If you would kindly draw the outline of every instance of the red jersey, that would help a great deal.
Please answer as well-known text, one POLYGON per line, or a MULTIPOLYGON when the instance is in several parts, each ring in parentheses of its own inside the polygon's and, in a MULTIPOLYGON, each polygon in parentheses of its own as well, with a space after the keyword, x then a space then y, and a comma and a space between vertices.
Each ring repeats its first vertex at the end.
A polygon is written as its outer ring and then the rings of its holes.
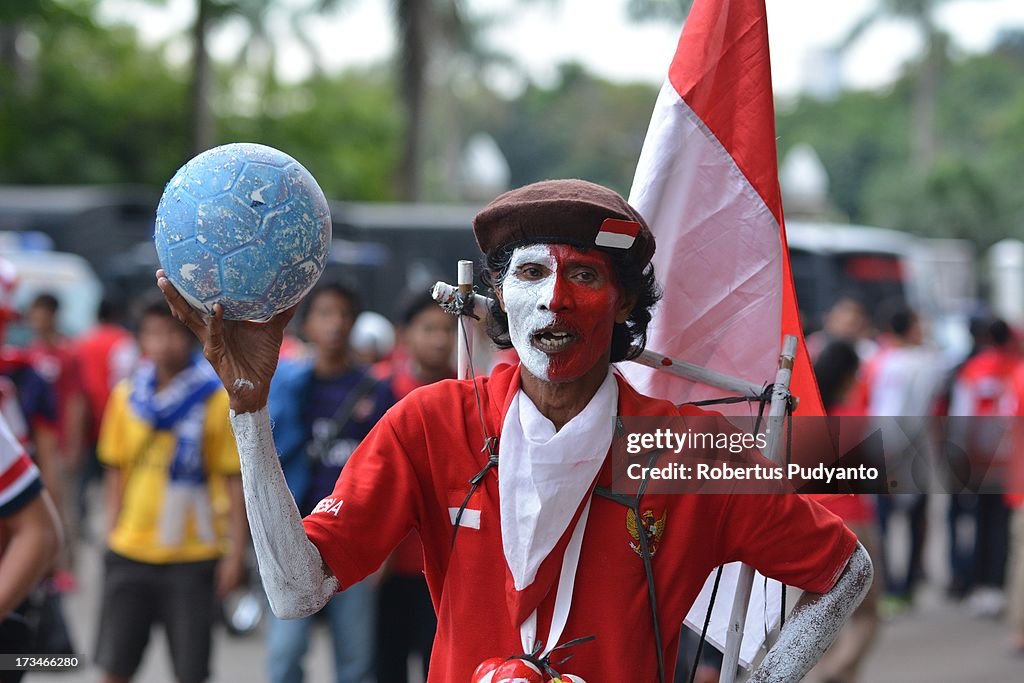
POLYGON ((107 401, 114 386, 129 375, 137 358, 137 351, 132 335, 122 327, 111 324, 101 324, 77 340, 76 349, 80 365, 80 381, 90 413, 90 441, 95 442, 98 438, 100 424, 107 401))
POLYGON ((35 342, 27 348, 29 362, 39 375, 55 389, 56 398, 57 430, 63 447, 67 447, 67 415, 68 405, 75 395, 82 391, 79 365, 76 352, 71 342, 65 340, 55 344, 39 340, 35 342))
POLYGON ((1000 406, 1000 413, 1017 418, 1010 421, 1011 437, 1009 452, 1009 462, 1005 500, 1011 508, 1016 509, 1024 506, 1024 449, 1024 420, 1019 419, 1024 413, 1024 363, 1019 363, 1010 376, 1007 389, 1000 406))
POLYGON ((1014 369, 1020 361, 1020 356, 1008 349, 992 347, 983 350, 965 363, 957 373, 949 415, 955 416, 990 416, 999 415, 1014 369))
MULTIPOLYGON (((412 371, 411 362, 399 347, 390 360, 382 361, 372 366, 371 371, 375 377, 389 383, 396 400, 400 400, 413 391, 425 385, 412 371)), ((422 545, 418 532, 412 531, 399 545, 392 554, 389 567, 392 574, 403 576, 420 576, 423 572, 422 545)), ((452 369, 446 379, 454 379, 457 375, 452 369)))
MULTIPOLYGON (((307 533, 344 589, 374 572, 412 528, 423 538, 426 577, 439 622, 429 670, 430 683, 464 682, 484 659, 522 653, 519 624, 536 608, 538 636, 549 632, 557 581, 573 524, 540 566, 533 584, 518 595, 503 555, 497 473, 490 471, 468 505, 453 548, 453 520, 469 489, 469 481, 487 463, 476 396, 470 381, 444 381, 415 391, 386 414, 347 463, 331 496, 303 521, 307 533)), ((814 502, 795 495, 647 495, 643 496, 640 508, 664 520, 664 532, 652 560, 668 681, 672 679, 681 623, 712 569, 725 562, 744 561, 770 577, 815 593, 830 591, 856 546, 856 540, 839 519, 814 502)), ((646 576, 642 559, 632 548, 626 507, 594 495, 583 538, 574 591, 563 641, 590 635, 597 639, 571 647, 570 672, 590 681, 657 681, 657 667, 646 576)), ((519 388, 519 367, 501 366, 488 378, 477 380, 487 433, 499 436, 506 410, 519 388)), ((619 414, 628 416, 681 414, 673 404, 640 395, 619 377, 619 414)), ((610 457, 598 478, 599 486, 611 485, 610 457)))

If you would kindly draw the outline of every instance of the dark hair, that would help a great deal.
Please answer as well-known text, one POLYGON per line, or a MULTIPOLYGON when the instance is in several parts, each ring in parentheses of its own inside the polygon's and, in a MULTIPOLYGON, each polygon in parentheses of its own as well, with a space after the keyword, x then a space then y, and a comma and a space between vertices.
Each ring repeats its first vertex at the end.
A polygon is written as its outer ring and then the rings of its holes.
POLYGON ((31 309, 40 308, 47 310, 50 314, 56 314, 61 306, 56 296, 51 293, 40 293, 35 297, 30 306, 31 309))
POLYGON ((111 298, 104 297, 98 305, 96 315, 99 322, 105 323, 114 322, 120 315, 120 309, 111 298))
POLYGON ((993 319, 988 328, 989 337, 993 345, 999 347, 1003 347, 1009 344, 1013 336, 1009 326, 1006 322, 1000 319, 993 319))
POLYGON ((900 303, 896 303, 883 307, 887 314, 884 319, 887 326, 888 331, 899 337, 905 337, 910 331, 918 320, 917 314, 905 305, 900 303))
POLYGON ((849 381, 855 377, 860 364, 860 360, 853 346, 845 341, 837 340, 831 342, 822 350, 814 364, 814 369, 824 408, 829 411, 840 399, 840 392, 849 381))
MULTIPOLYGON (((662 294, 655 279, 653 264, 641 268, 621 254, 606 252, 610 254, 616 284, 622 292, 635 293, 638 298, 625 323, 615 323, 612 336, 610 362, 614 363, 635 358, 644 350, 647 338, 647 329, 652 317, 651 310, 660 299, 662 294)), ((514 250, 528 242, 517 242, 492 249, 485 257, 482 278, 492 294, 507 274, 514 250)), ((487 323, 487 333, 498 348, 505 349, 512 347, 506 314, 495 299, 487 323)), ((569 242, 563 242, 584 251, 594 248, 569 242)))
POLYGON ((842 304, 851 303, 859 307, 863 310, 867 308, 863 297, 858 292, 851 290, 844 290, 837 295, 828 308, 829 311, 834 310, 842 304))
POLYGON ((150 317, 169 319, 174 322, 181 332, 195 341, 195 338, 191 331, 173 315, 166 301, 160 293, 151 293, 142 296, 133 303, 136 334, 141 330, 143 320, 150 317))
POLYGON ((341 297, 349 303, 353 310, 354 315, 357 316, 362 311, 360 299, 354 288, 352 288, 338 281, 328 281, 317 285, 307 297, 300 316, 301 321, 305 322, 308 317, 314 301, 322 295, 329 294, 341 297))
POLYGON ((424 311, 434 309, 441 310, 430 291, 417 291, 413 292, 407 292, 401 300, 398 320, 401 325, 407 326, 424 311))

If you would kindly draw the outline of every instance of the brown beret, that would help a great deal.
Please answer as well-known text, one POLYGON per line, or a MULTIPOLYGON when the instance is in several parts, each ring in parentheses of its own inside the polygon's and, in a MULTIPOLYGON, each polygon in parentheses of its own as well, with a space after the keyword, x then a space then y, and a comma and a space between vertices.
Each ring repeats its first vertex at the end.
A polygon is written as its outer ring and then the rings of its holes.
POLYGON ((518 243, 543 242, 555 243, 560 242, 599 247, 611 253, 625 254, 630 261, 642 268, 650 262, 655 250, 655 241, 643 218, 617 192, 583 180, 570 179, 542 181, 507 192, 496 198, 476 215, 473 226, 477 243, 484 253, 503 245, 518 243))

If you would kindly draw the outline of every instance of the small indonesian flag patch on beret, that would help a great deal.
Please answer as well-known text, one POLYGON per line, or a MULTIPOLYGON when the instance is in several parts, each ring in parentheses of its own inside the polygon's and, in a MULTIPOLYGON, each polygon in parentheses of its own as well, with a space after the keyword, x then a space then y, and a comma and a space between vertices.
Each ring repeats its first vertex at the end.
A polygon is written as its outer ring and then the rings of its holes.
POLYGON ((627 250, 632 247, 641 227, 639 222, 620 219, 609 218, 604 220, 595 239, 595 246, 627 250))

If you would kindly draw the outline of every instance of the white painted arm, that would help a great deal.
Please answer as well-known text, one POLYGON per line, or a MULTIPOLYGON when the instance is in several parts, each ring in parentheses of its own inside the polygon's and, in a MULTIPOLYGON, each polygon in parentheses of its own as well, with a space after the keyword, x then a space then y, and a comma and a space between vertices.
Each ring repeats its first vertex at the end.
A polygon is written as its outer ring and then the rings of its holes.
POLYGON ((777 642, 769 651, 758 669, 748 678, 748 683, 795 683, 803 679, 832 643, 843 625, 868 593, 873 579, 873 565, 865 549, 858 543, 837 583, 829 592, 822 594, 804 594, 788 618, 777 642))
POLYGON ((231 413, 231 419, 240 458, 246 511, 263 584, 274 614, 283 619, 306 617, 317 612, 326 604, 338 589, 338 581, 327 569, 317 549, 306 536, 298 509, 287 485, 274 444, 268 411, 265 405, 260 411, 239 414, 231 413))

